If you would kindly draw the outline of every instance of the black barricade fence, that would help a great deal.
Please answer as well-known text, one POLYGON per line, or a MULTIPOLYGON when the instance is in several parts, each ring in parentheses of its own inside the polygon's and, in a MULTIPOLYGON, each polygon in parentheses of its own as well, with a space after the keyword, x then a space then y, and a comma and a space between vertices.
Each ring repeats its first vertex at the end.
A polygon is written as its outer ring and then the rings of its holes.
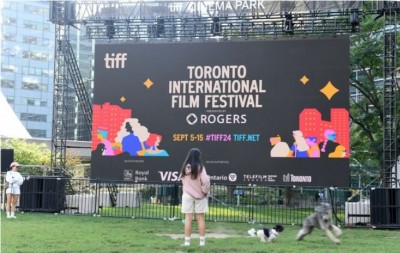
MULTIPOLYGON (((141 218, 180 220, 184 218, 181 211, 182 186, 180 182, 170 183, 149 182, 145 183, 83 179, 71 179, 60 177, 32 177, 21 186, 21 198, 18 204, 20 211, 52 212, 72 214, 114 217, 141 218)), ((371 226, 370 189, 326 188, 273 186, 245 185, 222 185, 212 184, 209 199, 209 211, 206 215, 206 220, 210 221, 231 222, 254 222, 262 224, 295 224, 300 225, 306 217, 314 212, 316 206, 323 202, 329 202, 333 207, 333 216, 335 223, 347 226, 371 226)))

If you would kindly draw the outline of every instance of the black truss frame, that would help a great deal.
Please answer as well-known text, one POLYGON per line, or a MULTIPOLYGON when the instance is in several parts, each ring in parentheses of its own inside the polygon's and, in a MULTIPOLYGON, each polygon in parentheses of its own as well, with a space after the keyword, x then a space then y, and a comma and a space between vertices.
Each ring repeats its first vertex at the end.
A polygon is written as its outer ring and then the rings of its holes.
POLYGON ((398 87, 396 77, 396 22, 400 4, 395 1, 374 1, 374 10, 369 13, 362 12, 362 1, 266 1, 266 5, 253 5, 246 8, 228 9, 209 9, 210 2, 227 5, 237 1, 160 1, 126 0, 124 1, 54 1, 50 2, 50 21, 56 25, 55 80, 53 111, 52 166, 60 171, 65 170, 66 158, 66 145, 67 111, 65 107, 66 91, 71 78, 87 122, 91 124, 90 110, 91 106, 86 91, 79 78, 79 70, 75 65, 65 59, 74 58, 72 49, 63 47, 70 44, 69 29, 77 24, 85 25, 88 39, 102 39, 131 40, 135 42, 148 42, 154 39, 158 41, 177 41, 196 38, 204 39, 223 38, 229 40, 240 38, 247 38, 261 39, 268 37, 276 38, 282 36, 333 36, 352 33, 359 31, 360 22, 358 16, 364 14, 379 14, 385 17, 385 25, 391 25, 395 28, 385 32, 384 47, 384 146, 383 150, 384 156, 381 176, 383 185, 387 187, 397 187, 397 162, 396 145, 397 141, 396 130, 397 115, 396 94, 398 87), (70 78, 71 73, 78 73, 70 78))

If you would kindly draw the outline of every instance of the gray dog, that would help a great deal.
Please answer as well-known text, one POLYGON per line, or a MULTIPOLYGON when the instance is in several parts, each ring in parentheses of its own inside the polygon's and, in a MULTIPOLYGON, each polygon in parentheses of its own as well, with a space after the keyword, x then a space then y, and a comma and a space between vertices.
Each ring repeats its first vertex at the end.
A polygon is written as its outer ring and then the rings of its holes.
POLYGON ((341 235, 342 233, 341 229, 336 226, 332 224, 332 208, 330 204, 326 203, 323 203, 315 209, 316 212, 306 218, 303 223, 302 229, 298 232, 297 236, 297 240, 302 240, 305 236, 309 234, 313 231, 314 227, 320 228, 321 230, 325 231, 326 234, 334 243, 339 244, 340 240, 336 237, 341 235), (334 234, 330 231, 333 230, 334 234))

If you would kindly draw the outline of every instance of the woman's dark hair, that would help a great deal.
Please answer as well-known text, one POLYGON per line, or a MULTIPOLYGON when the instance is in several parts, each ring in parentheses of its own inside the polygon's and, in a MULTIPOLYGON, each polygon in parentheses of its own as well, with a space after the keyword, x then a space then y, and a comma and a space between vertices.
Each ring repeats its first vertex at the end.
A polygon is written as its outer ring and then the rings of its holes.
POLYGON ((181 173, 181 175, 182 177, 188 175, 185 170, 188 165, 190 165, 191 169, 190 175, 192 179, 196 179, 200 172, 202 171, 203 167, 203 163, 201 157, 201 151, 197 148, 193 148, 191 149, 190 149, 182 166, 181 173))

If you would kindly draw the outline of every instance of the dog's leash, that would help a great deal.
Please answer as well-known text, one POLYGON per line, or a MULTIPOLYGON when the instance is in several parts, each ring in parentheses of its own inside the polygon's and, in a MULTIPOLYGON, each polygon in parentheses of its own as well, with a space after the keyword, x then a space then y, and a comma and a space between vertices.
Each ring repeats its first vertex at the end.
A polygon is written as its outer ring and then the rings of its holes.
POLYGON ((335 208, 337 206, 335 205, 334 204, 334 200, 333 191, 336 189, 333 187, 331 187, 329 188, 330 200, 332 208, 333 215, 334 215, 337 222, 341 223, 341 221, 338 216, 335 208))
MULTIPOLYGON (((211 194, 206 195, 219 203, 233 211, 238 214, 242 217, 246 218, 248 223, 251 224, 257 224, 256 220, 252 219, 247 215, 246 215, 241 211, 239 211, 226 203, 220 200, 211 194)), ((258 223, 261 226, 265 226, 262 224, 258 223)))

